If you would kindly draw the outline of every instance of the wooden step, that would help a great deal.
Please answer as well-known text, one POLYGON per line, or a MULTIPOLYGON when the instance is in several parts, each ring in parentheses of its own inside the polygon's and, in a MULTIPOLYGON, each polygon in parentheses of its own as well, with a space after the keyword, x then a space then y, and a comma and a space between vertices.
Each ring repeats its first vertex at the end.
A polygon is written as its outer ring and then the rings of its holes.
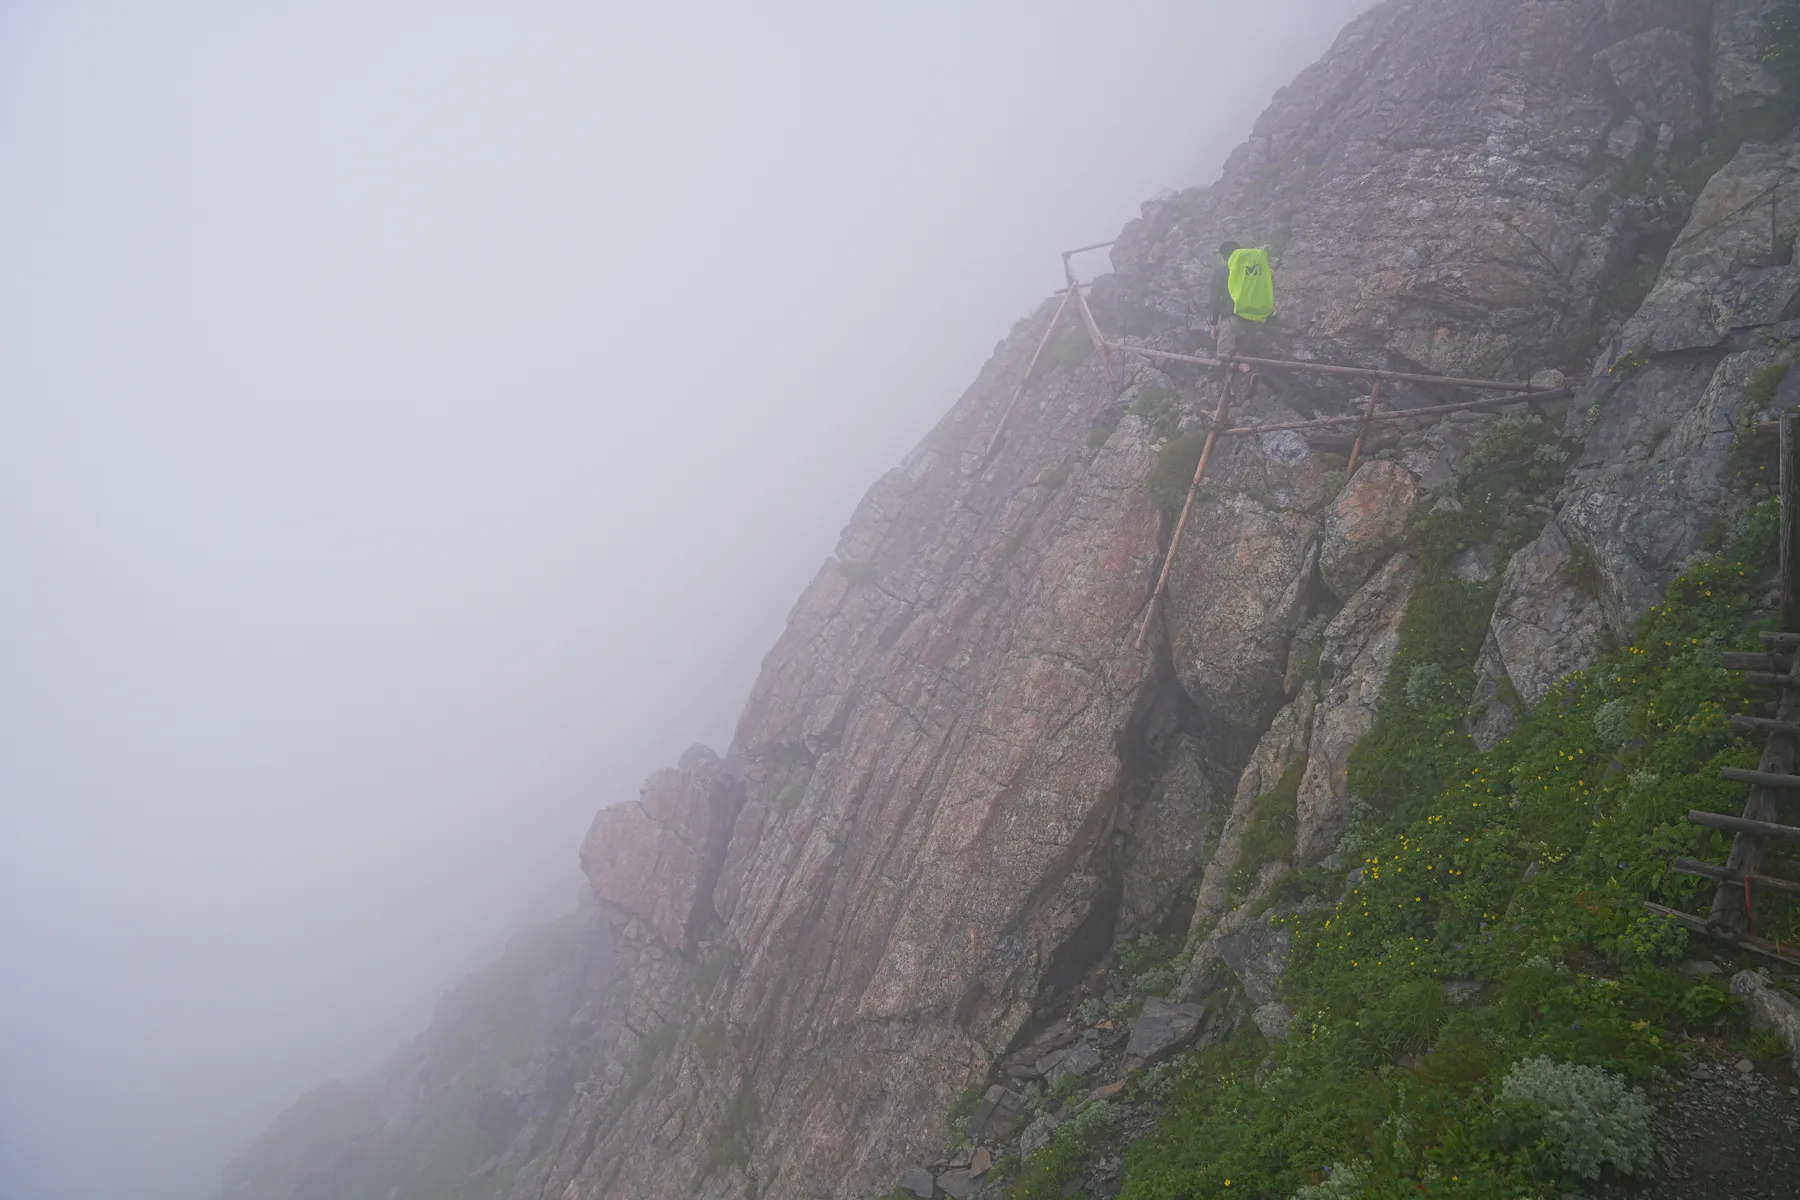
POLYGON ((1800 827, 1786 825, 1709 812, 1695 810, 1688 813, 1687 819, 1691 823, 1732 833, 1771 837, 1800 838, 1800 827))
POLYGON ((1741 715, 1734 715, 1729 719, 1732 727, 1741 731, 1791 735, 1800 735, 1800 722, 1785 721, 1741 715))
POLYGON ((1791 949, 1778 946, 1763 939, 1747 934, 1730 937, 1724 936, 1723 932, 1709 929, 1706 920, 1682 912, 1646 901, 1644 907, 1653 914, 1672 920, 1695 933, 1711 937, 1736 947, 1752 951, 1782 962, 1800 966, 1800 956, 1791 949))
MULTIPOLYGON (((1744 879, 1743 873, 1729 868, 1700 862, 1689 858, 1676 858, 1672 864, 1672 869, 1678 873, 1729 884, 1741 885, 1744 879)), ((1752 887, 1789 894, 1800 895, 1800 883, 1752 873, 1749 877, 1752 887)))
POLYGON ((1781 674, 1759 671, 1745 671, 1743 677, 1747 683, 1773 687, 1786 687, 1791 685, 1795 682, 1785 673, 1781 674))
POLYGON ((1724 666, 1728 669, 1742 671, 1777 671, 1785 673, 1791 668, 1792 656, 1755 652, 1723 652, 1722 657, 1724 666))
POLYGON ((1759 635, 1764 644, 1781 647, 1800 647, 1800 632, 1765 632, 1759 635))
POLYGON ((1800 775, 1794 775, 1739 768, 1722 768, 1721 773, 1722 778, 1734 782, 1785 790, 1800 791, 1800 775))

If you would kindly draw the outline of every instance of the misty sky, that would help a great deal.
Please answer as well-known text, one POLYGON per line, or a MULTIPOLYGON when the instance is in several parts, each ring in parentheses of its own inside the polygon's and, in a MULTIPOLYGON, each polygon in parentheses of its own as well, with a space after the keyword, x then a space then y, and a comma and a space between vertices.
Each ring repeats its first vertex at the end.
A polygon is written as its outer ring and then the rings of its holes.
POLYGON ((305 1088, 366 1069, 423 1026, 438 995, 521 924, 573 905, 577 846, 595 808, 634 796, 642 777, 699 740, 723 749, 760 660, 863 491, 953 403, 998 339, 1058 283, 1058 249, 1111 237, 1148 195, 1212 178, 1274 89, 1322 51, 1363 0, 1114 0, 688 3, 0 2, 0 896, 0 1196, 10 1200, 189 1200, 213 1194, 219 1167, 305 1088))

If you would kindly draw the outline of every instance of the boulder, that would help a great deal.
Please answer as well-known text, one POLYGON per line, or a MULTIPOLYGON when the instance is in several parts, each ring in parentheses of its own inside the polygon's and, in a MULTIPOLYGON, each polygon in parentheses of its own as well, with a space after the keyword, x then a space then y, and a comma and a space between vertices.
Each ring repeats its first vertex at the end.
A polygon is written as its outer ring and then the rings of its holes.
POLYGON ((1417 483, 1411 473, 1397 463, 1377 459, 1360 467, 1327 511, 1318 569, 1327 586, 1339 597, 1348 598, 1403 544, 1410 514, 1418 496, 1417 483))
POLYGON ((1272 1045, 1286 1039, 1295 1016, 1294 1011, 1280 1001, 1273 1001, 1256 1008, 1252 1014, 1252 1020, 1268 1042, 1272 1045))
POLYGON ((1262 1006, 1278 999, 1291 948, 1291 931, 1286 927, 1260 921, 1247 929, 1222 937, 1217 944, 1220 956, 1242 982, 1246 996, 1253 1005, 1262 1006))
POLYGON ((1732 978, 1731 989, 1746 1005, 1752 1027, 1760 1032, 1775 1033, 1787 1043, 1794 1068, 1800 1071, 1800 1002, 1790 995, 1776 989, 1756 971, 1741 971, 1732 978))
POLYGON ((967 1170, 954 1170, 938 1176, 936 1183, 939 1189, 952 1200, 970 1200, 979 1188, 971 1172, 967 1170))
POLYGON ((969 1123, 969 1136, 972 1141, 996 1141, 1004 1139, 1016 1129, 1026 1110, 1026 1103, 1023 1096, 997 1083, 989 1088, 978 1105, 969 1123))
POLYGON ((936 1186, 934 1178, 929 1171, 921 1167, 911 1167, 902 1171, 896 1185, 898 1191, 919 1200, 934 1200, 936 1186))
POLYGON ((1149 1066, 1168 1058, 1194 1041, 1201 1031, 1205 1018, 1205 1011, 1200 1005, 1176 1003, 1160 997, 1149 997, 1133 1026, 1125 1054, 1128 1069, 1149 1066))
POLYGON ((1098 1049, 1090 1043, 1083 1042, 1066 1052, 1056 1064, 1045 1073, 1046 1080, 1053 1085, 1066 1076, 1083 1077, 1095 1070, 1102 1064, 1102 1057, 1098 1049))
POLYGON ((993 1154, 986 1146, 978 1146, 972 1153, 968 1171, 971 1177, 978 1178, 987 1173, 993 1165, 993 1154))

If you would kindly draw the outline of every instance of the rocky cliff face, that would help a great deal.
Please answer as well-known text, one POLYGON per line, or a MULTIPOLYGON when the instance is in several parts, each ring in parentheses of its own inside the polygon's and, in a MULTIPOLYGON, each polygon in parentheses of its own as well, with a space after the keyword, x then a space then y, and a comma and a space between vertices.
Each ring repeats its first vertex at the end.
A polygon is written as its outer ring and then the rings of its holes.
MULTIPOLYGON (((1272 247, 1283 306, 1256 349, 1272 357, 1512 378, 1557 368, 1581 384, 1573 402, 1385 427, 1346 481, 1349 433, 1268 433, 1225 442, 1179 554, 1148 652, 1132 645, 1174 523, 1146 483, 1216 401, 1217 378, 1061 341, 990 457, 985 452, 1051 309, 1022 320, 935 431, 869 492, 767 658, 725 761, 699 748, 651 779, 639 801, 601 810, 580 855, 617 946, 619 974, 583 1024, 567 1088, 520 1093, 523 1117, 461 1191, 422 1191, 402 1176, 370 1195, 504 1195, 516 1200, 807 1198, 881 1191, 941 1144, 945 1108, 1030 1038, 1125 938, 1190 930, 1193 953, 1177 999, 1206 995, 1222 962, 1245 979, 1279 966, 1280 948, 1245 942, 1243 914, 1287 872, 1329 861, 1352 816, 1346 763, 1389 687, 1402 614, 1421 583, 1408 532, 1419 512, 1487 511, 1494 531, 1456 556, 1454 571, 1498 595, 1479 671, 1477 735, 1488 740, 1646 608, 1685 558, 1716 540, 1754 493, 1733 455, 1754 380, 1800 332, 1792 243, 1800 227, 1799 163, 1756 46, 1763 6, 1750 0, 1387 0, 1350 25, 1326 57, 1280 93, 1215 184, 1154 199, 1122 233, 1092 299, 1100 324, 1138 346, 1203 350, 1208 280, 1224 237, 1272 247), (1292 849, 1265 863, 1239 860, 1263 797, 1291 797, 1292 849), (1530 456, 1532 484, 1482 496, 1479 471, 1507 452, 1530 456)), ((1289 422, 1363 403, 1355 386, 1270 371, 1238 416, 1289 422)), ((1420 407, 1464 397, 1410 385, 1384 392, 1384 407, 1420 407)))

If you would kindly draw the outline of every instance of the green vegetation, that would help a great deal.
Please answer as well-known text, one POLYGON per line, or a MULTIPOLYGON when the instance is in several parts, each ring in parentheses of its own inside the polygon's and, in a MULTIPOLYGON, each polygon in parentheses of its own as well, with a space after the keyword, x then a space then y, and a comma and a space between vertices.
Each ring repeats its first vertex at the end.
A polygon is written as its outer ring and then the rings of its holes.
POLYGON ((1105 1100, 1087 1102, 1055 1132, 1049 1145, 1036 1152, 1024 1166, 1022 1175, 1008 1191, 1008 1200, 1063 1200, 1065 1186, 1084 1170, 1095 1144, 1116 1128, 1120 1115, 1117 1106, 1105 1100))
POLYGON ((1789 372, 1791 364, 1782 361, 1763 368, 1754 378, 1746 390, 1745 395, 1747 411, 1759 413, 1767 410, 1774 399, 1778 388, 1789 372))
POLYGON ((1047 495, 1059 491, 1071 476, 1072 466, 1065 462, 1048 468, 1041 472, 1034 482, 1035 486, 1045 489, 1047 495))
POLYGON ((1147 933, 1136 938, 1120 943, 1117 949, 1121 973, 1134 993, 1142 995, 1166 995, 1179 982, 1182 964, 1176 960, 1182 948, 1182 938, 1163 938, 1147 933))
POLYGON ((1256 799, 1241 839, 1236 861, 1228 878, 1228 896, 1235 900, 1248 893, 1262 869, 1269 863, 1288 859, 1292 856, 1297 828, 1296 800, 1307 762, 1303 759, 1289 765, 1273 788, 1256 799))
MULTIPOLYGON (((1688 808, 1739 811, 1743 788, 1719 780, 1719 767, 1754 764, 1759 747, 1734 734, 1727 717, 1753 707, 1750 691, 1718 662, 1720 650, 1757 645, 1747 618, 1774 548, 1769 504, 1740 523, 1734 556, 1691 565, 1625 643, 1551 692, 1509 738, 1484 754, 1461 730, 1487 596, 1441 571, 1443 554, 1482 529, 1416 528, 1421 584, 1404 620, 1394 673, 1373 732, 1352 756, 1352 791, 1367 800, 1344 845, 1362 870, 1333 911, 1279 917, 1296 935, 1286 998, 1298 1017, 1261 1083, 1256 1078, 1268 1048, 1253 1027, 1133 1084, 1167 1100, 1163 1126, 1129 1151, 1124 1200, 1174 1200, 1191 1196, 1523 1198, 1645 1165, 1649 1114, 1641 1092, 1681 1065, 1680 1050, 1778 1053, 1747 1034, 1736 1001, 1720 986, 1677 970, 1688 937, 1677 925, 1646 915, 1642 900, 1704 911, 1713 885, 1670 872, 1675 855, 1722 862, 1725 839, 1682 819, 1688 808), (1478 999, 1453 1006, 1443 985, 1457 979, 1480 984, 1478 999)), ((1800 938, 1800 904, 1772 897, 1757 906, 1764 936, 1800 938)))
POLYGON ((984 1082, 978 1079, 963 1089, 946 1114, 946 1123, 952 1135, 953 1145, 960 1146, 968 1141, 968 1125, 978 1108, 984 1093, 984 1082))
POLYGON ((1585 543, 1572 540, 1563 569, 1564 575, 1573 586, 1583 594, 1591 598, 1599 598, 1603 587, 1604 575, 1594 551, 1585 543))

